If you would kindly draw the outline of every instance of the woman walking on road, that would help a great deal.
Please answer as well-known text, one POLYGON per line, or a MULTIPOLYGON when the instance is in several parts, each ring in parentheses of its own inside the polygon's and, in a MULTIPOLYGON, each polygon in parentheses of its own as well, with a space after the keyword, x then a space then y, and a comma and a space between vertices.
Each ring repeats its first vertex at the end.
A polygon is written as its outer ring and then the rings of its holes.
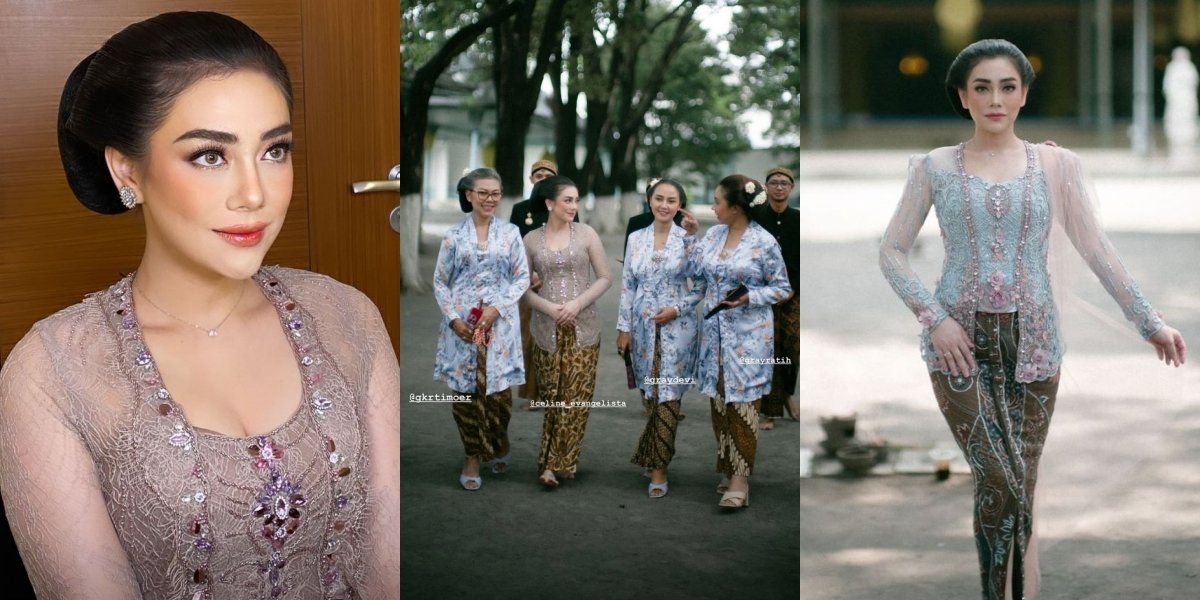
POLYGON ((654 220, 652 226, 631 233, 625 253, 617 328, 617 348, 619 355, 630 355, 636 383, 650 415, 631 462, 645 468, 650 480, 648 493, 651 498, 661 498, 668 492, 667 467, 675 452, 674 441, 680 415, 682 396, 693 384, 696 355, 697 318, 694 312, 700 296, 689 289, 688 279, 691 274, 691 256, 695 247, 694 227, 690 233, 672 221, 686 204, 686 196, 681 185, 671 180, 654 180, 647 191, 654 220))
POLYGON ((545 410, 538 463, 539 481, 547 487, 558 487, 560 477, 574 479, 594 391, 600 334, 595 302, 612 284, 601 239, 589 225, 572 222, 579 209, 579 192, 571 180, 562 176, 553 176, 536 183, 531 196, 533 210, 550 213, 542 227, 527 234, 524 240, 530 267, 542 277, 539 292, 526 291, 523 299, 533 307, 530 329, 535 341, 533 361, 538 378, 538 392, 545 410))
POLYGON ((459 181, 460 209, 471 214, 462 222, 446 231, 434 272, 434 294, 443 315, 436 356, 434 378, 445 382, 458 394, 472 397, 470 402, 453 402, 452 411, 467 456, 458 481, 465 490, 473 491, 481 488, 480 462, 494 461, 491 469, 497 474, 506 473, 511 454, 507 430, 512 408, 511 386, 523 384, 525 377, 517 302, 529 285, 529 269, 517 227, 497 218, 494 213, 502 195, 499 175, 492 169, 481 168, 469 172, 459 181))
POLYGON ((1143 295, 1098 224, 1092 208, 1091 188, 1076 154, 1054 145, 1028 143, 1015 136, 1014 125, 1034 78, 1034 70, 1020 49, 1005 40, 981 40, 965 48, 952 63, 945 83, 955 111, 974 122, 974 136, 956 146, 938 148, 910 159, 907 185, 880 247, 880 266, 889 283, 923 326, 921 348, 938 404, 972 469, 975 482, 975 533, 984 599, 1036 596, 1039 576, 1031 518, 1038 465, 1055 402, 1063 350, 1047 266, 1051 224, 1057 222, 1141 335, 1167 364, 1182 365, 1187 355, 1181 333, 1166 325, 1143 295), (947 254, 936 290, 932 295, 909 265, 908 253, 931 208, 936 210, 947 254))
POLYGON ((723 493, 719 506, 726 509, 746 508, 749 504, 749 477, 755 461, 760 399, 770 391, 774 364, 774 331, 772 306, 792 294, 779 245, 773 236, 751 218, 752 210, 766 202, 765 191, 760 183, 743 175, 729 175, 717 185, 713 209, 719 223, 708 230, 696 251, 694 284, 704 296, 703 307, 707 314, 701 324, 701 340, 697 371, 698 390, 711 399, 713 429, 718 443, 717 470, 724 476, 717 490, 723 493))

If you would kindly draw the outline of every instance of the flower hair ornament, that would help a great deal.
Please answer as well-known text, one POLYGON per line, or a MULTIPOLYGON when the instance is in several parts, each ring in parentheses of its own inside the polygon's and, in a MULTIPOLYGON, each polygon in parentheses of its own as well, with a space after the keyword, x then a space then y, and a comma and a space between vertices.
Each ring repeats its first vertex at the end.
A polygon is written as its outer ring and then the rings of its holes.
POLYGON ((657 178, 653 178, 649 180, 647 187, 649 189, 653 189, 654 187, 661 179, 657 178))
POLYGON ((748 205, 751 207, 755 207, 761 205, 766 202, 765 193, 765 189, 757 186, 753 180, 747 182, 744 188, 745 192, 750 196, 748 205))

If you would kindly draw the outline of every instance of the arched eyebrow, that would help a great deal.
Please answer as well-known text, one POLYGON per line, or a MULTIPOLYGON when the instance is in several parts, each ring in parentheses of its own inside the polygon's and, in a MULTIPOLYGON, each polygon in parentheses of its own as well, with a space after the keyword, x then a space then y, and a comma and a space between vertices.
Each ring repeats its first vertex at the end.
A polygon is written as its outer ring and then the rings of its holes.
MULTIPOLYGON (((979 83, 990 84, 992 80, 985 78, 975 78, 971 83, 979 83)), ((1016 83, 1018 78, 1011 77, 1000 79, 1000 83, 1016 83)))
MULTIPOLYGON (((239 137, 232 133, 208 129, 195 129, 187 132, 178 137, 174 142, 178 142, 189 139, 202 139, 227 144, 233 144, 237 142, 239 137)), ((264 141, 292 132, 292 127, 290 123, 284 123, 273 128, 263 133, 260 139, 264 141)))

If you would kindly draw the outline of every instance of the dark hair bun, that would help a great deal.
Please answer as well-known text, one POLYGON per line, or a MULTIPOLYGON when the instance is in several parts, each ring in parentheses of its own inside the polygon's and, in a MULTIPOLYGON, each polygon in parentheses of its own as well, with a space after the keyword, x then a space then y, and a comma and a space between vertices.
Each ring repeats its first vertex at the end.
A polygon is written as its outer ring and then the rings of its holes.
POLYGON ((121 202, 107 165, 103 148, 95 148, 75 134, 67 125, 78 89, 98 51, 84 58, 69 75, 62 92, 57 119, 57 135, 59 151, 69 187, 82 204, 89 209, 102 214, 118 214, 128 210, 121 202))
POLYGON ((472 182, 466 175, 457 182, 456 188, 460 205, 460 210, 465 213, 469 213, 473 211, 473 207, 466 195, 467 190, 471 188, 472 182))
POLYGON ((236 18, 213 12, 169 12, 129 25, 109 38, 100 49, 83 59, 68 77, 61 94, 58 117, 58 137, 60 154, 69 186, 84 206, 103 215, 125 212, 104 157, 109 146, 131 160, 145 160, 151 135, 164 122, 176 97, 195 82, 210 76, 224 76, 243 68, 260 72, 274 81, 292 109, 292 91, 286 68, 277 52, 259 34, 236 18))

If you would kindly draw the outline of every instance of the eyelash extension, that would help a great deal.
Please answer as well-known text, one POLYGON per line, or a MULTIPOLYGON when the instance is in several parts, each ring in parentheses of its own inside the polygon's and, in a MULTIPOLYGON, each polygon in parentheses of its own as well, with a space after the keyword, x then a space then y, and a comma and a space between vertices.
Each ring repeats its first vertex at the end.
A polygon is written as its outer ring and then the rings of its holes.
MULTIPOLYGON (((215 145, 207 145, 198 149, 190 155, 188 161, 193 163, 201 157, 207 154, 214 153, 218 155, 223 162, 225 159, 225 150, 222 146, 215 145)), ((221 165, 203 165, 196 163, 196 165, 202 168, 211 169, 221 165)))
POLYGON ((289 139, 278 142, 270 146, 264 154, 269 153, 277 148, 282 148, 285 153, 285 157, 293 152, 294 146, 294 141, 289 139))

